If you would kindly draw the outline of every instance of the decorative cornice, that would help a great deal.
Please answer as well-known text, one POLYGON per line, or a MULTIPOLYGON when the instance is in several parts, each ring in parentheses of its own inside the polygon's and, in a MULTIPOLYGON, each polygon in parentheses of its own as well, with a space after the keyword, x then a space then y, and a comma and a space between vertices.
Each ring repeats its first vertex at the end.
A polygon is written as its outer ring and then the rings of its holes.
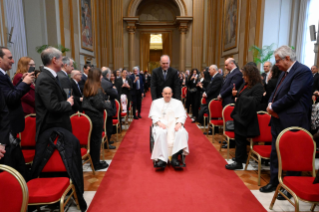
POLYGON ((134 26, 127 26, 127 31, 130 33, 135 33, 136 29, 136 28, 135 24, 134 26))

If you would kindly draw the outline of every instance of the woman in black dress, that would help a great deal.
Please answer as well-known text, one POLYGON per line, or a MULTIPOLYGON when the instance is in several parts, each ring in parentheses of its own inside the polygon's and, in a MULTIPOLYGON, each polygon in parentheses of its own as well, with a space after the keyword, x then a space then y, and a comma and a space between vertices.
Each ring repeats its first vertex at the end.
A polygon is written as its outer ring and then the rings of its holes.
POLYGON ((199 101, 198 102, 199 96, 199 92, 200 92, 197 86, 197 85, 199 81, 199 73, 198 69, 194 68, 196 69, 192 69, 187 82, 187 97, 188 105, 187 103, 188 109, 189 112, 189 106, 192 105, 192 118, 193 122, 195 122, 198 115, 199 101))

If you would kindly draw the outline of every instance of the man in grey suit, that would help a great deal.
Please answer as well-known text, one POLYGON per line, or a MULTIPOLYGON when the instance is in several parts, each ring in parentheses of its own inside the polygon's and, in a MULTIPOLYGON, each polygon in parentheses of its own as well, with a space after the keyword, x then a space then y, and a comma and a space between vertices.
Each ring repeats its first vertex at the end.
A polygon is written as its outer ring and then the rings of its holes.
POLYGON ((62 70, 58 72, 57 75, 59 78, 61 85, 63 89, 68 88, 72 88, 71 82, 69 76, 71 73, 73 69, 74 71, 73 60, 70 58, 65 56, 65 57, 62 58, 62 62, 63 64, 61 69, 62 70))

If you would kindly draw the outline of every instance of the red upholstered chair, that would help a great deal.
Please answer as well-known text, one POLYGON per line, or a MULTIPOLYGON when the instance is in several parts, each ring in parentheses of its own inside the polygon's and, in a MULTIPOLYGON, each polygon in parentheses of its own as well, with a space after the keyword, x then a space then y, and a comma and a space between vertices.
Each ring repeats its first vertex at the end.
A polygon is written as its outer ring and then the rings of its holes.
MULTIPOLYGON (((124 123, 128 126, 129 126, 128 123, 128 111, 126 112, 122 112, 122 105, 121 103, 120 115, 121 119, 124 119, 124 123)), ((126 104, 128 101, 126 97, 126 99, 126 104)), ((121 129, 123 129, 122 126, 121 129)), ((122 125, 123 127, 123 124, 122 125)))
MULTIPOLYGON (((214 130, 215 126, 223 126, 223 121, 222 110, 223 112, 222 102, 216 98, 214 99, 213 99, 209 102, 208 107, 210 116, 209 119, 208 128, 212 127, 212 135, 214 135, 214 130)), ((212 138, 213 140, 213 137, 212 138)))
MULTIPOLYGON (((207 123, 208 117, 208 113, 204 113, 203 115, 204 125, 205 128, 206 127, 206 131, 207 133, 208 129, 208 125, 207 128, 206 125, 207 123)), ((202 97, 201 100, 201 105, 203 105, 207 104, 206 98, 202 97)))
MULTIPOLYGON (((223 123, 223 134, 226 138, 227 146, 227 159, 229 159, 229 150, 230 140, 235 140, 235 135, 233 131, 226 131, 226 129, 225 125, 227 121, 232 121, 234 120, 230 116, 235 106, 236 105, 232 103, 225 106, 222 111, 223 123)), ((221 151, 222 144, 221 142, 220 151, 221 151)))
MULTIPOLYGON (((64 212, 64 208, 68 202, 71 198, 73 196, 76 202, 78 210, 79 209, 79 205, 75 188, 71 180, 67 177, 54 177, 52 178, 38 178, 30 180, 27 184, 29 191, 29 201, 28 205, 43 205, 52 204, 60 201, 60 212, 64 212), (65 200, 66 195, 71 191, 66 201, 65 200)), ((67 172, 59 152, 57 150, 55 150, 45 166, 41 172, 67 172)), ((56 138, 55 142, 58 140, 56 138)))
POLYGON ((112 122, 113 120, 113 126, 117 127, 116 128, 117 141, 119 141, 118 138, 118 130, 120 122, 120 102, 119 104, 118 100, 115 99, 116 109, 116 115, 111 118, 113 118, 112 122))
POLYGON ((102 146, 102 152, 103 160, 105 160, 105 151, 104 144, 105 142, 108 148, 108 143, 106 137, 107 139, 106 135, 107 137, 106 126, 107 116, 107 112, 108 111, 104 110, 103 116, 103 120, 104 126, 103 124, 102 140, 101 144, 102 146))
POLYGON ((25 128, 23 132, 19 133, 19 137, 21 141, 20 146, 21 144, 22 151, 25 161, 26 164, 32 164, 35 154, 35 149, 36 143, 35 139, 36 135, 36 114, 30 114, 26 116, 25 117, 25 128))
POLYGON ((14 169, 11 167, 4 165, 0 165, 0 171, 4 171, 0 173, 1 190, 0 188, 0 210, 4 212, 11 212, 9 211, 16 212, 25 212, 27 209, 28 201, 29 197, 27 185, 24 179, 19 172, 14 169))
POLYGON ((271 118, 269 114, 263 111, 262 111, 257 112, 257 113, 260 135, 257 137, 250 139, 250 152, 249 152, 245 168, 246 171, 248 166, 248 165, 250 158, 251 158, 257 162, 258 162, 258 185, 260 186, 261 165, 261 158, 266 159, 270 159, 271 149, 271 145, 264 145, 260 144, 260 142, 267 143, 271 143, 272 141, 271 128, 269 125, 270 119, 271 118))
POLYGON ((92 169, 94 175, 95 175, 95 171, 92 160, 90 154, 90 140, 92 129, 92 123, 89 117, 83 113, 77 112, 70 117, 72 127, 72 131, 73 135, 80 141, 81 148, 82 146, 86 147, 81 149, 81 152, 82 160, 84 160, 83 165, 88 162, 89 162, 92 169))
POLYGON ((316 145, 312 138, 312 136, 309 132, 302 128, 298 127, 289 127, 282 131, 278 136, 276 142, 276 147, 278 158, 279 167, 278 168, 278 174, 279 184, 274 195, 270 205, 270 209, 272 209, 279 191, 295 208, 295 212, 299 212, 299 201, 309 202, 313 203, 311 210, 312 212, 317 203, 319 205, 319 184, 313 184, 315 177, 315 159, 316 145), (285 171, 302 171, 311 172, 312 177, 308 176, 285 176, 283 179, 282 173, 283 169, 285 171), (294 199, 294 203, 284 195, 280 188, 284 188, 292 195, 294 199))
POLYGON ((185 103, 187 96, 187 87, 185 86, 181 88, 181 99, 184 104, 185 104, 185 103))

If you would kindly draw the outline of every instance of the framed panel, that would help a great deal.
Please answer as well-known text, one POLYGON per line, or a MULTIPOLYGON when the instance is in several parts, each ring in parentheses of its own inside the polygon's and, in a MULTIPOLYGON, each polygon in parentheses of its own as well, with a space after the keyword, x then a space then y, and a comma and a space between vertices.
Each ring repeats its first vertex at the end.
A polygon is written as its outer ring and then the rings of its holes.
POLYGON ((224 1, 223 14, 223 42, 222 44, 223 48, 223 52, 224 52, 228 50, 233 49, 237 47, 238 27, 238 20, 239 4, 239 0, 226 0, 224 1))
POLYGON ((93 11, 93 5, 92 0, 79 0, 80 2, 80 11, 81 39, 81 48, 90 51, 94 52, 94 38, 93 31, 94 33, 93 26, 94 28, 93 22, 94 18, 93 11))

